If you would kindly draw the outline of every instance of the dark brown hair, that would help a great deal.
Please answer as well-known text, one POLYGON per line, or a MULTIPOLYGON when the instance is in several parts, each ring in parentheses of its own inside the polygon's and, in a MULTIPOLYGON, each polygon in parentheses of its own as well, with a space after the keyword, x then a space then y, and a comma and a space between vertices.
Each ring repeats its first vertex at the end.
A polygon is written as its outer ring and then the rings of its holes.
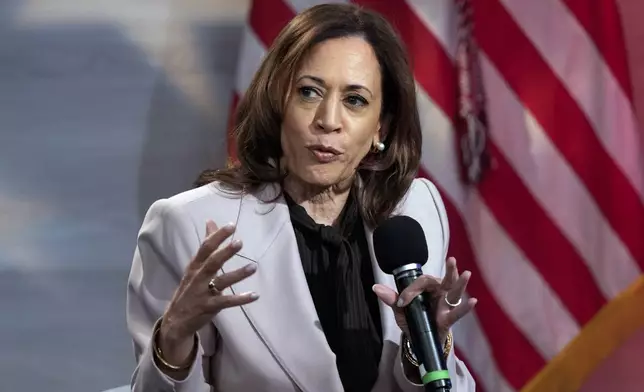
POLYGON ((353 36, 361 37, 372 46, 380 65, 382 77, 383 104, 381 114, 382 138, 387 148, 382 152, 370 152, 357 169, 360 180, 354 184, 362 215, 366 223, 373 227, 389 217, 408 189, 416 175, 420 160, 422 136, 416 102, 415 85, 406 51, 391 25, 379 13, 351 4, 324 4, 309 8, 292 19, 275 40, 239 104, 235 118, 233 134, 236 141, 238 165, 226 169, 203 172, 197 182, 198 186, 217 180, 224 186, 235 191, 254 191, 264 184, 283 181, 284 173, 278 163, 282 155, 281 142, 281 126, 289 88, 299 66, 312 47, 325 40, 353 36))

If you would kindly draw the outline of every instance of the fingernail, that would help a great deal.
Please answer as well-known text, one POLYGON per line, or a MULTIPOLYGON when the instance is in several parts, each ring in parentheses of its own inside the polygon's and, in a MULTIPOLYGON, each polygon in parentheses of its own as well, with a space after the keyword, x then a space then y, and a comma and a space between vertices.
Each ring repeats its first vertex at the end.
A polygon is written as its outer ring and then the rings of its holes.
POLYGON ((257 264, 255 263, 248 263, 244 268, 245 271, 248 272, 254 272, 257 268, 257 264))
POLYGON ((403 298, 401 297, 399 297, 396 303, 397 308, 398 307, 402 307, 404 302, 403 298))
POLYGON ((240 249, 242 246, 243 245, 241 240, 237 239, 236 239, 232 241, 231 244, 232 247, 240 249))
POLYGON ((249 293, 245 293, 246 296, 247 294, 249 298, 252 299, 256 299, 260 296, 255 292, 251 292, 249 293))
POLYGON ((206 231, 210 233, 211 232, 213 231, 215 225, 213 221, 210 220, 206 222, 206 231))

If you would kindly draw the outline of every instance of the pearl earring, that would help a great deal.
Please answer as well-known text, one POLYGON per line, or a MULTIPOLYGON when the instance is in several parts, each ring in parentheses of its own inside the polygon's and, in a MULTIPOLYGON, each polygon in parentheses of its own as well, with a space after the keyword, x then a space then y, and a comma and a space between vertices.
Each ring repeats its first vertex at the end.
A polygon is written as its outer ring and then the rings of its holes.
POLYGON ((375 149, 381 152, 385 150, 385 144, 381 142, 376 142, 374 145, 375 149))

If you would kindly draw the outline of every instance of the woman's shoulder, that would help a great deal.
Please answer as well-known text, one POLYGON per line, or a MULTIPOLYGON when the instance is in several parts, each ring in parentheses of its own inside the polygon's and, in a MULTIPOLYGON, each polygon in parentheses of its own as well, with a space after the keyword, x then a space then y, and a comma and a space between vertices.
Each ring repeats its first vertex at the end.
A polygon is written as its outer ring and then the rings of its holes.
POLYGON ((214 182, 178 193, 169 197, 156 200, 149 208, 146 214, 146 220, 156 217, 166 221, 190 221, 199 226, 204 225, 209 218, 219 224, 223 224, 229 221, 233 221, 237 213, 242 195, 242 193, 228 189, 218 182, 214 182))
POLYGON ((416 202, 427 204, 426 203, 431 200, 439 208, 443 208, 442 198, 439 191, 433 182, 425 178, 415 178, 412 182, 407 193, 404 198, 403 203, 416 202))
POLYGON ((173 195, 167 198, 159 199, 156 203, 160 202, 167 205, 170 208, 182 210, 196 208, 201 208, 206 205, 218 205, 232 203, 238 203, 241 197, 242 193, 227 188, 218 182, 211 182, 173 195))
POLYGON ((435 254, 446 254, 450 233, 448 219, 443 200, 437 187, 430 180, 423 178, 416 178, 413 181, 407 193, 402 202, 398 206, 397 213, 409 216, 417 220, 423 228, 431 251, 435 254))

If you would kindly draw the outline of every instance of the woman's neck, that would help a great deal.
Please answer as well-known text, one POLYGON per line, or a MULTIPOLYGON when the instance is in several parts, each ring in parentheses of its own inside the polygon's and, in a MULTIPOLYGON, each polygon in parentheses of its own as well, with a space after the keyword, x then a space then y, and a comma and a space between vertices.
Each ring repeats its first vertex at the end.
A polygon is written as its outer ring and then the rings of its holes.
POLYGON ((292 176, 287 176, 284 182, 284 189, 294 201, 305 209, 310 217, 317 223, 331 226, 335 224, 345 205, 350 192, 353 179, 348 179, 339 184, 328 187, 320 187, 306 183, 292 176))

